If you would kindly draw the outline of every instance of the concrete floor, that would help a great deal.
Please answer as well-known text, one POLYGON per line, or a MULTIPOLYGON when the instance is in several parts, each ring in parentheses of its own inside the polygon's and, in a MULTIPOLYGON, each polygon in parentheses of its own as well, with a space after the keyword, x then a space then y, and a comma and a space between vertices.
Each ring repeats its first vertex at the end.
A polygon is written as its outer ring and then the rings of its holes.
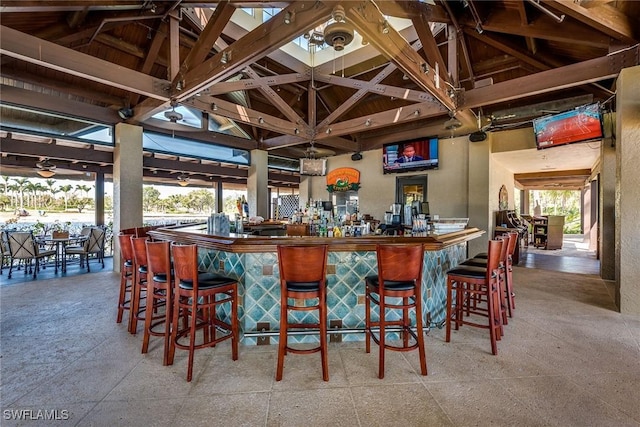
POLYGON ((276 346, 241 346, 239 361, 231 361, 229 342, 196 353, 193 382, 186 383, 186 352, 178 351, 174 366, 162 366, 161 338, 152 339, 148 355, 140 354, 142 334, 130 336, 124 324, 115 324, 118 276, 107 269, 93 273, 24 282, 0 287, 1 369, 1 425, 156 426, 194 425, 257 426, 370 426, 472 426, 481 425, 556 426, 640 426, 640 318, 617 314, 608 285, 596 276, 515 267, 516 311, 505 330, 497 356, 491 356, 488 332, 466 326, 453 334, 452 342, 444 343, 444 330, 434 329, 426 336, 429 376, 420 377, 417 352, 403 353, 387 352, 385 380, 377 379, 377 346, 367 355, 363 343, 330 344, 330 382, 322 382, 319 355, 289 355, 285 360, 284 381, 275 382, 276 346), (43 420, 52 415, 60 421, 43 420), (29 420, 15 420, 19 414, 29 420))

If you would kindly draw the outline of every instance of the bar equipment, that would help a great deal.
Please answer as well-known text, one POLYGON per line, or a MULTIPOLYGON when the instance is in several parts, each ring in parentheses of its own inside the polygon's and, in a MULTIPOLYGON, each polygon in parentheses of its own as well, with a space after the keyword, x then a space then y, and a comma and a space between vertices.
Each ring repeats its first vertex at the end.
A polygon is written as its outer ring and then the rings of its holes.
POLYGON ((401 219, 402 215, 403 205, 398 203, 395 203, 390 206, 390 209, 392 213, 392 225, 400 225, 401 223, 401 219))

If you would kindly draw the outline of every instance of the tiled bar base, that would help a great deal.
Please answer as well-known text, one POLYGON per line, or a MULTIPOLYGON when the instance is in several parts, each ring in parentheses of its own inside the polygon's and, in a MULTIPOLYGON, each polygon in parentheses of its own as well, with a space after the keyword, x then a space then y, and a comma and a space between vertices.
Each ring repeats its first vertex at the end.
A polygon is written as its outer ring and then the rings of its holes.
MULTIPOLYGON (((240 298, 239 311, 242 339, 244 345, 254 345, 260 343, 276 343, 278 338, 273 333, 279 327, 280 294, 279 275, 276 252, 248 253, 236 253, 204 248, 199 249, 199 267, 208 271, 226 275, 237 279, 240 284, 239 290, 240 298), (270 339, 261 338, 261 335, 270 339)), ((376 251, 333 251, 328 254, 327 281, 328 324, 350 331, 363 331, 365 319, 364 278, 377 272, 376 251)), ((425 250, 423 273, 423 318, 427 326, 435 326, 444 322, 446 306, 446 271, 465 259, 467 251, 467 243, 463 242, 437 250, 425 250)), ((317 335, 294 335, 289 338, 290 342, 317 342, 317 335)), ((339 336, 342 341, 360 341, 364 339, 364 333, 346 333, 339 336)), ((300 316, 312 316, 305 321, 316 322, 315 311, 306 313, 294 313, 300 316)))

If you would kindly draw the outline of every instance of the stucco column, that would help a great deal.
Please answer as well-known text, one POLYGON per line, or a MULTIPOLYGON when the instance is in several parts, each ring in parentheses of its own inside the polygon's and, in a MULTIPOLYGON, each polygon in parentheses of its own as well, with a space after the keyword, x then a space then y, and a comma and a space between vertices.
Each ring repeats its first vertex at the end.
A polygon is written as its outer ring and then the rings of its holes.
POLYGON ((486 140, 481 142, 469 143, 468 166, 468 208, 469 226, 473 226, 488 232, 480 238, 471 240, 468 244, 468 250, 470 256, 480 252, 486 252, 487 248, 488 240, 491 239, 494 227, 493 211, 490 205, 491 196, 489 192, 491 187, 490 176, 490 150, 491 138, 487 138, 486 140))
MULTIPOLYGON (((616 262, 615 249, 615 208, 616 186, 616 149, 611 143, 611 139, 605 138, 602 145, 601 152, 601 168, 599 178, 600 184, 599 207, 600 224, 599 239, 599 252, 601 256, 600 275, 603 280, 616 280, 616 275, 615 266, 616 262)), ((605 117, 605 132, 607 128, 607 120, 612 120, 605 117)))
POLYGON ((617 119, 616 124, 616 167, 617 171, 616 192, 616 221, 615 225, 616 245, 616 273, 620 312, 624 314, 640 315, 640 262, 640 221, 637 216, 640 209, 640 171, 638 167, 640 163, 640 129, 640 66, 622 69, 617 81, 616 100, 617 119))
MULTIPOLYGON (((115 126, 115 141, 113 175, 113 206, 114 218, 113 231, 115 237, 121 229, 143 226, 142 194, 143 166, 143 127, 120 123, 115 126)), ((119 244, 114 244, 114 260, 119 260, 119 244)), ((114 262, 114 271, 120 271, 120 262, 114 262)))
POLYGON ((270 218, 269 211, 268 174, 268 155, 267 151, 261 150, 251 150, 251 163, 247 183, 247 200, 249 204, 249 216, 260 216, 266 219, 270 218))

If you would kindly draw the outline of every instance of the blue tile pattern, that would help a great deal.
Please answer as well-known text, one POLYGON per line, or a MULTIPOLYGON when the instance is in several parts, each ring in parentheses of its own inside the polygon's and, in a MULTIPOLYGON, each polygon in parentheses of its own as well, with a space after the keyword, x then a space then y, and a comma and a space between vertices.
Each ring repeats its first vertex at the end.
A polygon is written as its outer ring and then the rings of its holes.
MULTIPOLYGON (((279 325, 280 297, 279 273, 276 253, 256 253, 238 254, 212 250, 201 249, 199 253, 199 268, 239 279, 240 306, 239 311, 241 331, 258 331, 258 323, 267 322, 270 326, 270 330, 277 330, 279 325), (273 274, 264 274, 265 271, 273 271, 273 274)), ((335 267, 335 274, 328 274, 327 283, 328 321, 341 319, 343 328, 363 329, 365 322, 364 287, 364 277, 377 273, 376 251, 364 251, 362 252, 330 252, 328 256, 328 265, 335 267)), ((457 265, 466 258, 467 244, 462 243, 437 251, 425 251, 423 270, 423 319, 428 320, 430 327, 442 324, 445 318, 446 308, 446 271, 457 265)), ((315 311, 293 313, 289 320, 317 323, 317 315, 315 311)), ((317 342, 317 335, 298 335, 289 337, 289 342, 317 342)), ((364 339, 364 334, 343 334, 342 341, 360 341, 364 339)), ((249 345, 256 344, 256 337, 243 337, 243 343, 249 345)), ((228 307, 224 307, 222 313, 228 317, 228 307)), ((272 342, 277 342, 277 337, 272 337, 272 342)))

